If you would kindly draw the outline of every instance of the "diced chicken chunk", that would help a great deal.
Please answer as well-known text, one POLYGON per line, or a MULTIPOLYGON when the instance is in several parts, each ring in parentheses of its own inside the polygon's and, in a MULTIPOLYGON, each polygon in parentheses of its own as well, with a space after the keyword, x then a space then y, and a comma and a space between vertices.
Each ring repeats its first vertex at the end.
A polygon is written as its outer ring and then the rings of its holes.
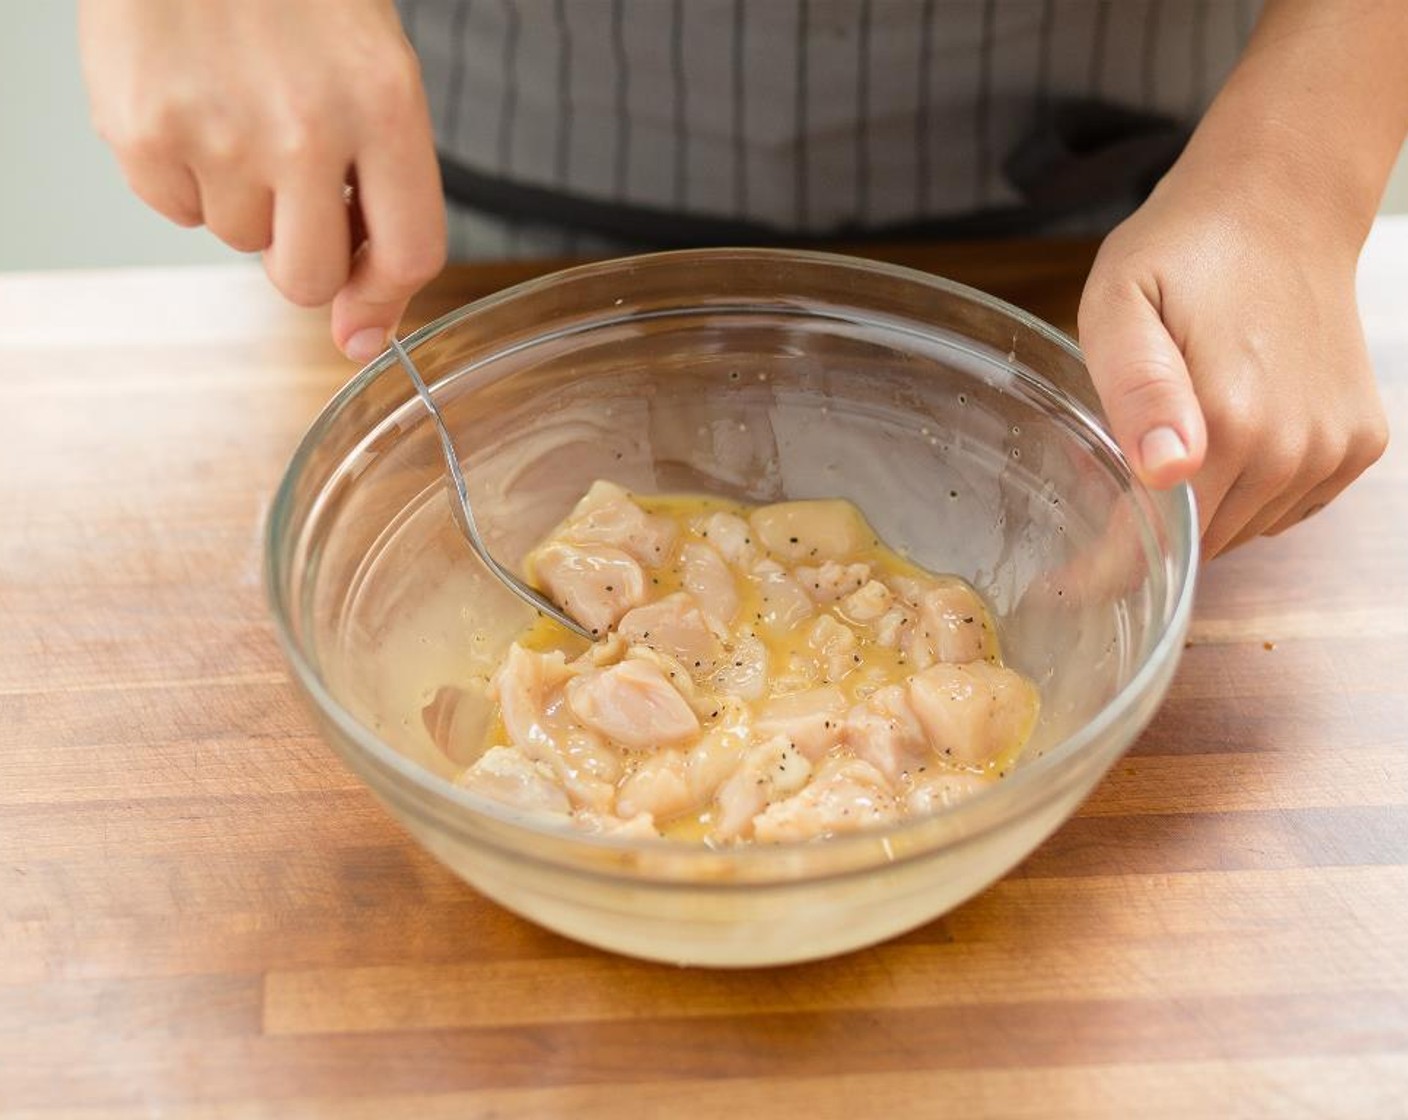
POLYGON ((891 685, 878 690, 863 703, 853 707, 846 715, 843 731, 844 742, 858 758, 870 763, 892 783, 897 783, 903 775, 917 773, 924 757, 930 753, 924 729, 909 704, 904 689, 898 685, 891 685))
POLYGON ((497 746, 487 751, 459 777, 457 784, 473 792, 525 812, 565 816, 571 812, 572 806, 565 791, 557 782, 551 768, 544 763, 531 760, 515 747, 497 746))
POLYGON ((622 768, 619 754, 606 745, 596 734, 573 723, 566 727, 557 739, 563 774, 571 793, 588 782, 593 784, 591 792, 581 789, 580 802, 594 804, 600 800, 596 786, 613 784, 619 779, 622 768))
POLYGON ((953 764, 980 767, 1020 745, 1027 737, 1036 718, 1038 699, 1034 686, 1014 671, 983 660, 962 664, 939 663, 910 679, 907 696, 932 748, 953 764))
POLYGON ((768 689, 769 679, 769 661, 768 652, 763 642, 755 636, 747 635, 739 638, 724 655, 711 680, 712 686, 720 692, 746 700, 757 700, 762 698, 768 689))
POLYGON ((730 722, 710 729, 689 752, 686 758, 685 778, 696 804, 703 804, 711 800, 727 778, 737 770, 741 759, 748 748, 749 734, 746 723, 730 722))
POLYGON ((620 784, 616 803, 617 813, 624 817, 633 817, 641 813, 648 813, 657 821, 666 821, 694 807, 696 801, 686 775, 686 760, 684 754, 674 749, 663 749, 649 756, 620 784))
POLYGON ((828 561, 818 566, 799 565, 794 571, 794 576, 810 597, 817 603, 828 604, 853 594, 865 585, 870 575, 870 565, 862 563, 843 564, 833 561, 828 561))
POLYGON ((969 772, 940 770, 931 768, 912 785, 904 797, 905 808, 913 815, 929 814, 952 806, 972 796, 994 782, 990 777, 969 772))
POLYGON ((973 589, 960 581, 950 581, 924 591, 918 596, 919 615, 916 623, 901 640, 903 649, 916 669, 923 669, 937 662, 963 663, 988 659, 996 654, 996 642, 981 601, 973 589))
POLYGON ((643 570, 632 556, 617 548, 605 546, 580 547, 560 543, 547 545, 531 556, 531 572, 553 600, 571 616, 595 635, 604 635, 627 611, 645 602, 645 582, 643 570))
POLYGON ((680 562, 682 583, 717 634, 726 634, 739 608, 739 597, 734 576, 721 554, 708 544, 688 541, 680 550, 680 562))
POLYGON ((870 764, 861 760, 840 758, 829 760, 820 767, 805 788, 791 798, 770 805, 754 822, 754 836, 759 842, 772 843, 806 840, 829 835, 851 832, 892 822, 899 818, 900 809, 883 776, 870 764))
POLYGON ((874 622, 874 642, 883 648, 892 649, 899 648, 908 635, 916 614, 915 609, 907 604, 901 603, 890 608, 874 622))
POLYGON ((621 619, 617 632, 629 643, 648 646, 673 658, 694 673, 707 675, 723 654, 723 648, 691 595, 680 592, 631 610, 621 619))
POLYGON ((573 820, 583 832, 626 839, 658 839, 660 834, 651 813, 640 813, 628 819, 606 812, 580 810, 573 814, 573 820))
POLYGON ((891 607, 894 601, 893 593, 880 581, 871 579, 858 589, 845 597, 841 605, 841 610, 847 618, 856 623, 871 623, 883 616, 891 607))
POLYGON ((842 735, 846 705, 845 697, 839 688, 832 686, 776 697, 759 704, 754 724, 759 735, 765 737, 781 737, 791 742, 809 759, 816 760, 838 742, 842 735))
POLYGON ((556 651, 546 654, 530 652, 516 642, 510 646, 504 662, 491 680, 489 696, 498 702, 503 723, 511 742, 531 759, 542 759, 544 751, 556 751, 549 724, 549 704, 553 694, 575 675, 566 663, 565 655, 556 651))
POLYGON ((668 560, 678 533, 677 525, 667 517, 649 514, 632 500, 628 492, 614 483, 601 480, 594 483, 563 524, 557 535, 562 541, 582 545, 603 545, 622 550, 646 567, 658 567, 668 560))
POLYGON ((564 702, 563 687, 577 676, 560 651, 547 654, 530 652, 515 642, 491 683, 490 694, 499 704, 500 716, 511 743, 530 760, 548 765, 575 805, 600 809, 610 804, 613 783, 619 775, 619 759, 589 731, 575 723, 564 702))
POLYGON ((853 504, 838 500, 808 500, 779 503, 758 508, 750 515, 749 522, 757 537, 770 553, 787 563, 819 563, 829 560, 844 560, 873 543, 873 533, 853 504))
POLYGON ((758 584, 761 601, 760 622, 773 631, 782 632, 790 630, 814 613, 815 609, 811 598, 790 573, 775 561, 765 560, 757 563, 752 570, 752 575, 758 584))
POLYGON ((573 713, 581 723, 615 742, 632 749, 654 748, 682 742, 698 732, 699 722, 690 706, 657 666, 637 659, 628 659, 613 667, 575 679, 567 687, 567 701, 573 713))
POLYGON ((778 797, 785 797, 803 788, 812 772, 811 764, 792 742, 783 736, 776 736, 751 747, 744 756, 741 764, 720 788, 716 800, 713 834, 717 839, 728 840, 746 837, 751 832, 755 818, 768 803, 778 797))
POLYGON ((861 659, 858 653, 859 644, 855 632, 830 614, 824 614, 817 618, 808 631, 807 644, 814 654, 818 665, 825 679, 830 682, 838 682, 854 670, 861 659))
POLYGON ((748 522, 734 514, 715 512, 704 519, 699 532, 727 563, 740 568, 750 566, 756 557, 757 551, 748 522))

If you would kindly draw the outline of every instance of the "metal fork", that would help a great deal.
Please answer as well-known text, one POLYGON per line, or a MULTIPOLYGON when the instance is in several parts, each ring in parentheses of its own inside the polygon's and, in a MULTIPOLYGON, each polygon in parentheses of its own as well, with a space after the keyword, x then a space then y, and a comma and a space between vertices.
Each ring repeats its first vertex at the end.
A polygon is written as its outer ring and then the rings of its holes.
POLYGON ((490 553, 479 531, 468 497, 467 487, 460 460, 441 412, 418 369, 398 338, 393 333, 389 338, 390 346, 415 388, 437 430, 448 473, 447 483, 451 492, 451 511, 454 519, 476 555, 497 579, 515 595, 542 614, 589 641, 596 640, 591 633, 538 591, 496 560, 490 553))

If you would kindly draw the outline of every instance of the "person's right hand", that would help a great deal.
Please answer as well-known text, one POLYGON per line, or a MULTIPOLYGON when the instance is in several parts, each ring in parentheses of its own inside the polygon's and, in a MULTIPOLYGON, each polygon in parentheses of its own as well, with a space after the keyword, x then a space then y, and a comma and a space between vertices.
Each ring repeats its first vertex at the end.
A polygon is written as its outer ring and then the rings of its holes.
POLYGON ((274 286, 295 303, 311 306, 332 301, 332 337, 349 358, 364 362, 379 353, 413 293, 441 269, 446 252, 445 213, 427 105, 415 55, 404 37, 390 0, 81 0, 80 42, 94 125, 116 154, 133 191, 153 208, 182 226, 203 224, 235 250, 261 253, 274 286), (356 245, 344 187, 352 182, 366 242, 356 245))

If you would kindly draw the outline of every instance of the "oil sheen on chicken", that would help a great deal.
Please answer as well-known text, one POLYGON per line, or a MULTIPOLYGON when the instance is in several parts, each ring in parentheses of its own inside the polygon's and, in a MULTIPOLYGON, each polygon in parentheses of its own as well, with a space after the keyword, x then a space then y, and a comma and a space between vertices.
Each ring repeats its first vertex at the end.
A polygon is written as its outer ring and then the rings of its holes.
POLYGON ((940 811, 1004 776, 1036 723, 1039 696, 1030 681, 1003 665, 991 617, 977 593, 962 579, 925 572, 883 545, 854 505, 840 500, 795 501, 756 507, 694 495, 634 496, 612 482, 597 481, 566 520, 528 558, 529 577, 598 634, 591 646, 542 618, 516 639, 493 680, 490 693, 498 708, 480 756, 459 778, 461 785, 533 817, 609 834, 667 837, 716 845, 808 841, 940 811))

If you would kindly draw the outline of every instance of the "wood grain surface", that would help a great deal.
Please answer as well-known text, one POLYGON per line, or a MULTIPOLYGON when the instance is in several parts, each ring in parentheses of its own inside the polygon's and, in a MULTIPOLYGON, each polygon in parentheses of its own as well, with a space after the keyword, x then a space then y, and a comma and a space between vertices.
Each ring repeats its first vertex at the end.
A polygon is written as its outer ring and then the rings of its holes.
MULTIPOLYGON (((481 899, 413 845, 315 736, 277 652, 260 587, 262 523, 273 488, 300 433, 351 370, 327 342, 322 317, 282 307, 253 268, 0 276, 0 1116, 25 1117, 735 1117, 1408 1117, 1408 391, 1408 218, 1378 225, 1361 266, 1361 308, 1398 442, 1343 500, 1279 540, 1257 542, 1205 570, 1190 647, 1163 711, 1078 815, 1005 880, 943 919, 881 947, 814 965, 737 974, 677 970, 610 957, 545 932, 481 899)), ((1092 246, 1075 242, 875 249, 874 253, 988 288, 1069 328, 1092 246)), ((510 265, 452 269, 413 309, 420 320, 547 267, 510 265)))

